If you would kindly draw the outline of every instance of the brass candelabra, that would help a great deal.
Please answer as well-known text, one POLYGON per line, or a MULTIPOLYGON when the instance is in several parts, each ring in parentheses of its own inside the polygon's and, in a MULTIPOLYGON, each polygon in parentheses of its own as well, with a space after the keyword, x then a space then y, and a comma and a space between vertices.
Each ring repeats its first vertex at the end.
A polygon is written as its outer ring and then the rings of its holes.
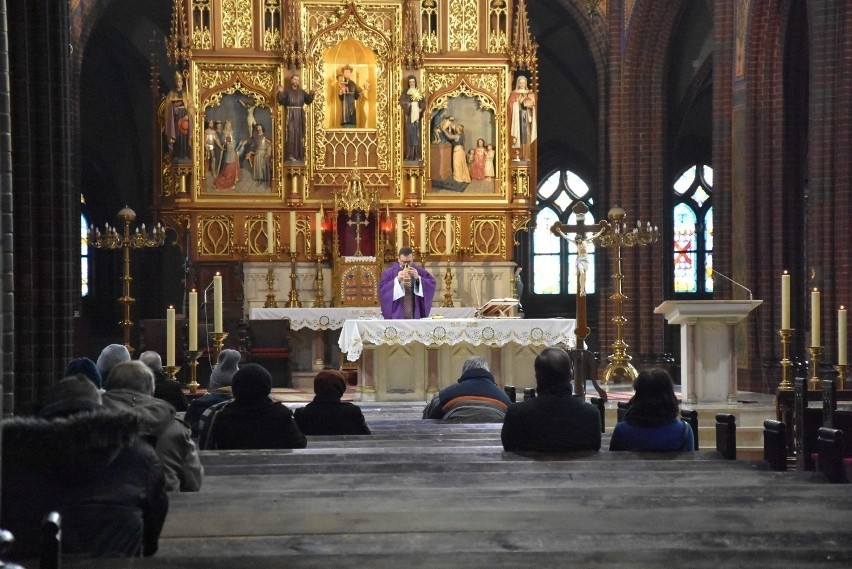
POLYGON ((104 233, 92 226, 88 233, 88 243, 97 249, 123 249, 123 289, 122 296, 117 300, 123 305, 123 317, 122 321, 124 344, 131 354, 135 351, 130 344, 130 330, 133 323, 130 318, 130 309, 135 300, 130 294, 131 275, 130 266, 130 250, 163 246, 165 239, 165 230, 159 222, 148 234, 144 224, 136 228, 135 232, 131 232, 130 224, 137 218, 135 212, 126 206, 118 212, 118 217, 123 223, 123 231, 121 235, 116 228, 105 223, 104 233))
POLYGON ((185 357, 190 370, 190 381, 188 384, 190 394, 195 394, 200 385, 197 381, 197 372, 198 360, 202 352, 198 350, 194 351, 189 351, 185 352, 185 357))
POLYGON ((444 277, 445 291, 443 299, 442 307, 447 308, 451 308, 454 306, 452 296, 452 287, 453 277, 451 271, 450 263, 448 258, 446 266, 446 271, 444 277))
POLYGON ((316 290, 314 304, 315 307, 319 308, 323 307, 325 303, 324 298, 324 277, 322 267, 323 251, 321 250, 317 252, 316 261, 316 274, 315 278, 316 284, 316 290))
POLYGON ((625 373, 634 379, 639 375, 630 362, 632 360, 627 351, 628 346, 624 340, 624 326, 627 320, 624 314, 624 306, 627 296, 623 293, 622 282, 624 278, 622 270, 622 251, 623 247, 643 246, 655 243, 659 238, 659 232, 656 226, 652 227, 650 222, 644 225, 638 221, 632 232, 625 222, 626 214, 621 207, 615 206, 608 212, 608 221, 601 221, 602 229, 597 240, 601 246, 607 248, 612 246, 615 250, 615 271, 612 276, 615 283, 615 292, 610 298, 615 305, 616 313, 612 320, 616 326, 616 339, 612 346, 613 354, 608 356, 609 363, 603 372, 603 382, 606 386, 611 378, 619 372, 625 373))
POLYGON ((810 356, 810 370, 811 376, 808 382, 808 388, 812 390, 819 390, 821 386, 819 374, 819 368, 820 360, 823 349, 821 346, 812 346, 806 348, 806 349, 810 356))
POLYGON ((289 295, 288 307, 293 308, 297 308, 300 306, 299 297, 296 284, 297 280, 296 269, 296 251, 289 251, 291 266, 290 280, 291 282, 291 289, 289 295))
POLYGON ((790 377, 790 369, 792 366, 792 362, 789 358, 789 348, 792 336, 793 329, 779 329, 779 335, 781 339, 782 351, 781 367, 782 369, 782 380, 777 389, 786 390, 792 390, 793 386, 790 377))
POLYGON ((847 376, 847 364, 838 364, 833 366, 838 375, 837 382, 837 389, 841 390, 845 389, 845 380, 847 376))
POLYGON ((212 354, 212 361, 218 361, 218 354, 222 351, 225 339, 229 336, 227 332, 213 332, 212 334, 214 341, 214 354, 212 354))
POLYGON ((169 379, 176 380, 176 375, 180 370, 182 366, 163 366, 162 369, 169 379))
POLYGON ((265 303, 264 304, 264 308, 277 308, 277 303, 274 291, 275 277, 273 263, 275 256, 269 253, 268 269, 267 272, 267 281, 268 291, 265 303))

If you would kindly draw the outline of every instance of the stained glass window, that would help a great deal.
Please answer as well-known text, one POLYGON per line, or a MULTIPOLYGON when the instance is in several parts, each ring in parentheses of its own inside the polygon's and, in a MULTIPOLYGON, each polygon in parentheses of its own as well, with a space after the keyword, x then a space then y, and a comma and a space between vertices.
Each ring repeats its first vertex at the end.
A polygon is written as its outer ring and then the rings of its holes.
MULTIPOLYGON (((567 170, 552 173, 539 185, 538 194, 539 211, 536 215, 536 227, 532 235, 533 268, 532 273, 532 289, 535 294, 577 294, 577 247, 575 243, 553 234, 550 230, 554 223, 577 224, 577 219, 572 210, 577 203, 582 201, 590 208, 593 202, 588 184, 575 173, 567 170)), ((587 247, 589 255, 589 267, 586 273, 586 291, 589 295, 595 292, 594 263, 594 246, 587 247)), ((584 224, 591 225, 596 222, 590 213, 585 216, 584 224)))
POLYGON ((695 165, 685 170, 673 184, 674 203, 672 212, 673 258, 673 289, 676 294, 708 294, 713 292, 712 268, 713 226, 712 191, 713 171, 711 167, 706 165, 695 165))

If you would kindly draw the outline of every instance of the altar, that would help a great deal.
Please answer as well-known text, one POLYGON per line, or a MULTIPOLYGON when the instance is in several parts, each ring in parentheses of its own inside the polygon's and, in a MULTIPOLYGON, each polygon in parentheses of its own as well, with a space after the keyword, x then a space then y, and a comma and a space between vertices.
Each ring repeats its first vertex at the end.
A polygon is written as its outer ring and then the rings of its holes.
POLYGON ((433 394, 457 381, 464 361, 471 356, 481 356, 489 360, 495 380, 500 386, 510 384, 518 388, 535 387, 533 364, 535 358, 544 347, 559 346, 569 349, 574 347, 574 319, 511 319, 428 318, 419 320, 349 320, 344 323, 338 345, 349 361, 358 361, 358 394, 362 401, 428 400, 433 394))
MULTIPOLYGON (((334 307, 312 308, 252 308, 249 313, 251 320, 277 320, 286 319, 290 320, 291 342, 295 347, 309 348, 311 359, 306 361, 297 354, 293 354, 295 371, 316 371, 328 365, 333 365, 339 359, 337 354, 330 353, 332 348, 337 342, 337 336, 347 320, 374 320, 382 318, 380 307, 334 307)), ((447 308, 433 307, 430 313, 447 318, 468 318, 473 316, 475 309, 471 307, 447 308)))

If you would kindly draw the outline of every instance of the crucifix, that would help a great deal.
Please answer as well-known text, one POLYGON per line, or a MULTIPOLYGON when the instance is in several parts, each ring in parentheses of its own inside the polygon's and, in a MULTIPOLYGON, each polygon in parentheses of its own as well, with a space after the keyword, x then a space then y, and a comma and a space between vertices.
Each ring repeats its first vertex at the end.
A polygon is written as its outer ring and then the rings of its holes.
MULTIPOLYGON (((590 266, 588 249, 590 245, 606 231, 609 225, 605 222, 589 225, 584 224, 585 217, 589 210, 583 202, 578 202, 572 209, 576 217, 576 224, 562 224, 558 222, 551 227, 552 233, 574 243, 577 248, 576 271, 577 280, 576 303, 576 322, 575 329, 576 345, 573 354, 575 361, 575 393, 581 396, 585 395, 586 368, 593 366, 593 355, 585 349, 585 340, 591 332, 587 322, 586 297, 586 277, 590 266), (586 235, 594 231, 591 236, 586 235)), ((591 379, 595 389, 606 402, 606 392, 600 388, 597 382, 597 378, 592 374, 591 379)))
POLYGON ((360 249, 361 235, 361 226, 365 227, 369 225, 369 220, 362 218, 360 211, 356 211, 354 214, 354 220, 350 219, 347 223, 347 225, 355 227, 355 237, 356 247, 355 256, 359 257, 363 255, 360 249))

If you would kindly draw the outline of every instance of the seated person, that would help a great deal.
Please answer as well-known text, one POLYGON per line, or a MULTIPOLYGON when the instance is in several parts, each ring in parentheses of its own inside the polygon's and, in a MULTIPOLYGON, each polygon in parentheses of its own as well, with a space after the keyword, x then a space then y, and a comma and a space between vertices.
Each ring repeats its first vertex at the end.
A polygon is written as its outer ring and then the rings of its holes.
POLYGON ((238 351, 230 349, 223 349, 218 356, 217 363, 211 373, 208 388, 208 393, 192 401, 189 406, 184 419, 191 427, 193 437, 198 437, 199 422, 205 410, 214 405, 229 400, 233 398, 231 387, 233 378, 239 367, 241 355, 238 351))
POLYGON ((176 380, 169 379, 163 371, 162 360, 160 355, 155 351, 146 351, 139 355, 139 361, 148 366, 154 374, 155 380, 155 384, 154 397, 165 401, 171 404, 177 412, 182 412, 186 411, 188 406, 186 398, 180 385, 176 380))
POLYGON ((103 396, 103 404, 108 409, 137 416, 142 435, 150 437, 155 441, 155 450, 165 470, 167 491, 199 491, 202 481, 203 469, 194 443, 191 438, 189 425, 176 417, 176 411, 169 403, 153 397, 154 387, 154 376, 149 367, 138 361, 121 362, 113 368, 106 382, 106 392, 103 396))
MULTIPOLYGON (((97 360, 97 364, 102 380, 104 383, 113 367, 121 362, 130 361, 131 357, 127 347, 122 344, 110 344, 102 350, 97 360)), ((103 382, 98 388, 104 388, 103 382)))
POLYGON ((295 410, 294 415, 296 423, 303 434, 308 435, 367 435, 371 434, 360 407, 349 402, 342 402, 341 398, 346 389, 346 383, 342 373, 335 370, 321 370, 314 379, 315 398, 304 407, 295 410))
POLYGON ((9 553, 14 559, 37 558, 40 552, 42 518, 51 511, 58 511, 62 518, 62 554, 83 557, 123 557, 155 554, 168 507, 163 468, 153 448, 139 437, 138 420, 134 415, 103 410, 99 391, 90 380, 80 376, 65 378, 49 390, 39 417, 14 418, 4 421, 2 435, 2 509, 0 524, 14 534, 15 542, 9 553))
POLYGON ((102 388, 103 382, 100 372, 96 364, 90 359, 86 357, 81 357, 70 361, 65 371, 65 376, 67 377, 81 374, 91 380, 97 388, 102 388))
POLYGON ((674 392, 672 377, 663 369, 654 369, 640 372, 634 383, 634 394, 628 405, 624 421, 616 424, 611 438, 609 450, 614 451, 694 451, 694 438, 691 425, 678 419, 679 404, 674 392))
POLYGON ((423 419, 441 419, 445 421, 467 423, 502 422, 507 408, 512 404, 510 398, 495 382, 486 359, 475 356, 467 359, 462 366, 462 374, 457 383, 444 389, 435 395, 423 413, 423 419))
POLYGON ((234 400, 225 406, 216 414, 211 427, 211 435, 215 443, 209 448, 228 449, 268 449, 305 448, 307 443, 306 439, 297 426, 289 408, 279 402, 274 402, 270 398, 272 378, 269 372, 259 364, 247 364, 239 369, 234 376, 232 387, 234 400))
POLYGON ((560 452, 583 450, 599 451, 601 443, 601 425, 599 412, 595 407, 572 395, 572 384, 573 370, 571 358, 565 350, 558 348, 547 348, 536 357, 534 365, 538 397, 511 405, 507 410, 501 434, 503 446, 506 451, 527 451, 560 452))

